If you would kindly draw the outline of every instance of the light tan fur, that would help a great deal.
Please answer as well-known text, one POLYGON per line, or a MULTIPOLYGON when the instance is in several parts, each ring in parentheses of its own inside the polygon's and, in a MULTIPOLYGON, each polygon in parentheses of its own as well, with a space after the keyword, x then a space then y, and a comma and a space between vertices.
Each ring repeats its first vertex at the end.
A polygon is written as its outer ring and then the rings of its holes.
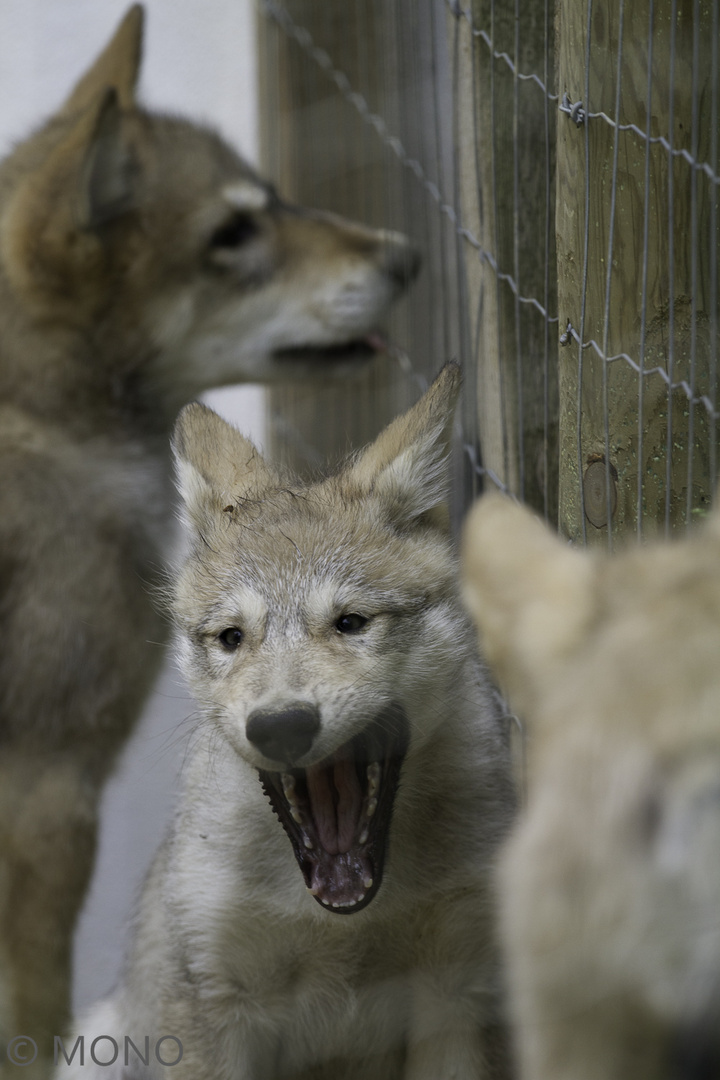
MULTIPOLYGON (((473 630, 461 607, 444 502, 447 443, 459 381, 458 367, 451 364, 414 408, 394 422, 376 442, 324 481, 308 485, 278 475, 247 440, 208 409, 192 404, 180 416, 174 442, 192 547, 175 589, 181 662, 205 713, 196 729, 176 817, 146 884, 123 983, 112 998, 78 1020, 75 1035, 65 1043, 68 1057, 79 1035, 84 1036, 85 1064, 59 1062, 57 1078, 164 1076, 151 1051, 150 1068, 109 1069, 93 1065, 88 1048, 100 1033, 117 1039, 121 1066, 126 1034, 138 1045, 168 1033, 182 1041, 183 1059, 171 1071, 176 1080, 469 1080, 508 1076, 489 883, 495 854, 514 808, 506 730, 476 651, 473 630), (408 740, 390 825, 382 883, 362 881, 363 895, 337 907, 322 900, 343 883, 340 854, 308 889, 290 842, 262 789, 257 770, 293 774, 300 818, 320 858, 318 806, 303 801, 302 788, 313 769, 327 776, 328 763, 359 762, 356 738, 382 719, 382 740, 396 738, 406 718, 408 740), (269 757, 252 736, 253 716, 282 717, 289 706, 317 710, 318 726, 300 755, 269 757), (236 648, 222 644, 228 627, 243 636, 236 648), (343 631, 347 618, 362 625, 343 631)), ((342 809, 344 790, 335 773, 338 824, 354 823, 348 877, 363 859, 362 814, 342 809)), ((371 822, 381 818, 393 766, 381 755, 380 804, 371 822)), ((96 1051, 107 1061, 109 1042, 96 1051)))
POLYGON ((609 557, 570 549, 524 509, 498 496, 481 500, 467 522, 463 543, 466 600, 481 632, 481 642, 511 701, 528 725, 529 804, 504 852, 500 882, 503 934, 523 1080, 698 1080, 718 1076, 720 1065, 720 518, 716 513, 697 535, 676 543, 657 543, 609 557))
POLYGON ((328 372, 328 347, 346 348, 374 333, 387 307, 417 270, 417 257, 403 237, 287 205, 217 134, 190 122, 147 112, 134 101, 142 38, 142 9, 135 5, 59 111, 0 165, 0 629, 0 1040, 23 1033, 45 1046, 66 1022, 71 933, 92 867, 98 794, 155 678, 167 631, 150 598, 173 533, 168 437, 178 409, 210 386, 328 372))

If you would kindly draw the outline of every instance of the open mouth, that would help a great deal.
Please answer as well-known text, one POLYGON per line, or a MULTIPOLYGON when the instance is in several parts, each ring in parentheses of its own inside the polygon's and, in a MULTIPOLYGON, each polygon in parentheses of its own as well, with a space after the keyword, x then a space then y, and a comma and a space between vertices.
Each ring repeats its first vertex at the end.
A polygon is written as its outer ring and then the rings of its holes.
POLYGON ((308 889, 319 903, 334 913, 352 914, 367 906, 376 894, 381 882, 393 805, 408 740, 408 725, 404 712, 398 705, 389 707, 363 732, 342 746, 330 757, 306 769, 293 768, 283 772, 259 771, 263 788, 288 836, 308 889))
POLYGON ((293 346, 277 350, 273 354, 275 359, 281 361, 311 361, 331 364, 343 361, 358 361, 369 360, 378 353, 386 350, 387 344, 383 336, 378 333, 371 333, 362 338, 355 339, 344 343, 325 346, 315 345, 293 346))

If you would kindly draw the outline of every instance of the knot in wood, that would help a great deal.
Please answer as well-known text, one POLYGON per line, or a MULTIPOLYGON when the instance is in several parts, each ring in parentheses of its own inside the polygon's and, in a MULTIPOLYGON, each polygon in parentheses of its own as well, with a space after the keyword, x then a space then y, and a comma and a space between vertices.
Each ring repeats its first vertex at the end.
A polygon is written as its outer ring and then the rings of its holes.
POLYGON ((584 506, 586 518, 597 528, 601 528, 607 525, 608 519, 607 513, 608 509, 607 484, 608 472, 610 481, 610 510, 611 518, 615 514, 617 503, 617 471, 611 463, 607 468, 604 457, 599 457, 590 462, 585 472, 583 480, 584 506))

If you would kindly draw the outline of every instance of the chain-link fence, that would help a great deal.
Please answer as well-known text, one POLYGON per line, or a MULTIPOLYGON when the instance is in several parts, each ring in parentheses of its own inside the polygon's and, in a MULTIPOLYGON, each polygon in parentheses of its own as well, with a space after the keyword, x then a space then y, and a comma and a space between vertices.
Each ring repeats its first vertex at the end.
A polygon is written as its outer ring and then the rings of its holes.
POLYGON ((331 6, 307 0, 258 0, 264 165, 294 199, 408 232, 424 253, 424 275, 392 317, 392 355, 349 383, 273 391, 271 410, 276 452, 312 464, 366 440, 414 397, 446 359, 457 356, 466 367, 457 508, 488 484, 513 492, 579 542, 612 544, 613 535, 683 527, 707 509, 717 482, 719 0, 647 0, 631 6, 623 0, 505 0, 352 0, 331 6))

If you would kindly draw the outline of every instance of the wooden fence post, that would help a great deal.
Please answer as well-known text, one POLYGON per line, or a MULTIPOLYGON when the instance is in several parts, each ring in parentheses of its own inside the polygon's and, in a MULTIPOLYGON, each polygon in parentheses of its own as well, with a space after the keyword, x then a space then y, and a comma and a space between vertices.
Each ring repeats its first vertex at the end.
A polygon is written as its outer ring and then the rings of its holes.
MULTIPOLYGON (((272 19, 259 14, 260 130, 262 168, 275 180, 283 196, 300 204, 333 211, 375 225, 389 225, 388 203, 398 203, 398 195, 386 173, 383 149, 379 139, 341 95, 336 84, 285 29, 272 19)), ((306 473, 366 442, 409 401, 399 369, 385 358, 342 377, 332 376, 274 386, 268 391, 268 439, 271 456, 306 473)), ((284 0, 283 7, 297 26, 311 35, 315 46, 325 49, 355 89, 368 77, 381 99, 384 85, 384 44, 378 38, 378 20, 364 6, 321 4, 308 0, 284 0)))
POLYGON ((715 480, 717 322, 718 184, 678 153, 683 150, 695 163, 710 161, 713 119, 717 125, 717 71, 712 72, 713 5, 694 5, 686 0, 677 3, 674 27, 671 0, 656 0, 652 27, 648 3, 618 4, 612 0, 593 0, 589 29, 586 22, 587 0, 557 0, 558 84, 560 94, 590 114, 579 127, 569 116, 560 117, 558 133, 557 238, 559 316, 569 343, 559 351, 560 397, 560 529, 573 540, 612 545, 612 533, 642 532, 645 525, 663 525, 667 531, 685 524, 709 505, 715 480), (706 394, 713 407, 691 401, 682 386, 670 392, 667 383, 686 383, 692 399, 706 394), (632 130, 621 130, 608 119, 649 134, 655 142, 632 130), (588 346, 580 349, 575 334, 588 346))
POLYGON ((410 364, 385 356, 346 378, 300 383, 273 388, 270 393, 270 451, 303 472, 368 441, 394 416, 417 399, 423 384, 451 357, 458 357, 454 254, 446 273, 440 268, 450 228, 427 184, 445 191, 450 134, 441 121, 447 70, 442 9, 438 16, 430 3, 419 14, 415 0, 380 3, 352 2, 320 4, 315 0, 283 0, 282 5, 302 39, 267 13, 258 15, 262 164, 286 197, 303 204, 333 211, 377 227, 398 229, 408 234, 423 254, 423 268, 408 295, 395 304, 388 321, 391 340, 405 348, 410 364), (350 97, 361 94, 368 111, 383 120, 381 132, 358 111, 350 97), (420 174, 401 159, 403 154, 420 166, 420 174), (439 42, 432 36, 438 20, 442 31, 439 42), (398 138, 403 148, 399 155, 390 143, 398 138), (316 49, 325 50, 326 60, 318 62, 316 49), (326 68, 341 74, 340 83, 326 68))
POLYGON ((555 522, 557 514, 557 415, 556 326, 547 322, 556 312, 554 220, 554 164, 556 105, 547 98, 554 88, 553 5, 541 0, 522 0, 518 5, 472 0, 472 23, 459 8, 452 17, 459 22, 457 119, 460 187, 463 223, 481 245, 482 254, 466 244, 467 297, 472 325, 479 437, 483 464, 509 489, 555 522))

